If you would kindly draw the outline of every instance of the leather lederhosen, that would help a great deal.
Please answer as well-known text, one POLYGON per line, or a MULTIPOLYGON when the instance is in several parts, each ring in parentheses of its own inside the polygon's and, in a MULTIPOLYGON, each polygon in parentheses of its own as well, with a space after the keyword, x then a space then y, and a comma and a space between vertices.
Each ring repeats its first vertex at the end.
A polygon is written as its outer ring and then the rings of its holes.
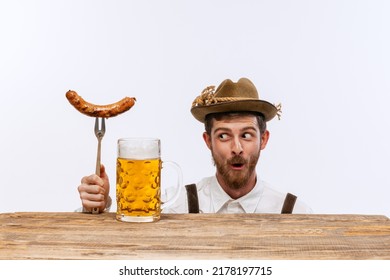
MULTIPOLYGON (((198 199, 197 188, 195 184, 190 184, 185 186, 187 191, 188 208, 188 212, 191 213, 199 213, 199 203, 198 199)), ((290 214, 294 211, 293 210, 297 197, 291 193, 287 193, 284 202, 281 212, 281 214, 290 214)))

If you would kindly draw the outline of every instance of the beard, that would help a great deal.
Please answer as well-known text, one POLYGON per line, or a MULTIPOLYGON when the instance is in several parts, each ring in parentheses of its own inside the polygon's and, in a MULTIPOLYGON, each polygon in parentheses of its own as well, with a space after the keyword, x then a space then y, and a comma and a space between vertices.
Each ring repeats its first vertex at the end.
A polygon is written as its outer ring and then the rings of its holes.
POLYGON ((225 160, 220 158, 216 157, 212 150, 212 156, 213 162, 218 172, 222 177, 222 178, 229 188, 237 190, 242 188, 246 186, 252 175, 255 169, 260 155, 260 151, 256 154, 252 155, 247 159, 239 155, 232 156, 232 157, 225 160), (241 166, 245 167, 241 170, 235 170, 230 167, 233 165, 241 166))

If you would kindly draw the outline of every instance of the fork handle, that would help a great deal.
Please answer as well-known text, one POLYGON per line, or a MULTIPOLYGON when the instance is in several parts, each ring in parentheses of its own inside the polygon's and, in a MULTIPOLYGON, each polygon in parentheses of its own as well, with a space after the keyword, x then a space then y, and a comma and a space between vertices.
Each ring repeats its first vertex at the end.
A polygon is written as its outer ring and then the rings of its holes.
POLYGON ((101 159, 101 138, 99 138, 98 141, 97 155, 96 166, 95 174, 99 176, 100 176, 101 159))
MULTIPOLYGON (((95 174, 99 176, 100 177, 101 158, 101 137, 99 137, 98 140, 97 157, 96 163, 96 167, 95 174)), ((99 214, 99 209, 95 207, 96 208, 92 208, 92 214, 99 214)))

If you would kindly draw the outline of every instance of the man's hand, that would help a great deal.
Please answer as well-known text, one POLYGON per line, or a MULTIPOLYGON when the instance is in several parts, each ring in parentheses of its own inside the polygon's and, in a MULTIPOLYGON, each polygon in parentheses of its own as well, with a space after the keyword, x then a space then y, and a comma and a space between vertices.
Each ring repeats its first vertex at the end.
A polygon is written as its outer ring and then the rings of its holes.
POLYGON ((108 177, 105 171, 105 167, 101 164, 100 177, 95 174, 83 177, 81 181, 81 185, 78 186, 78 189, 84 210, 88 212, 91 212, 93 208, 98 208, 99 212, 103 212, 106 207, 109 206, 108 203, 111 203, 111 198, 109 198, 109 192, 110 188, 109 181, 108 177))

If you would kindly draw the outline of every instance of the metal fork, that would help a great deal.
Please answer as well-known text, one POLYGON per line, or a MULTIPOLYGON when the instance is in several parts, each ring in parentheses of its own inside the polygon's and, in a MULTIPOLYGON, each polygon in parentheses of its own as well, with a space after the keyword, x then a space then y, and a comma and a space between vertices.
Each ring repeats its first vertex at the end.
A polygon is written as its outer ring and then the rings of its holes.
POLYGON ((99 119, 97 116, 95 120, 95 124, 94 131, 96 136, 98 140, 97 156, 96 165, 96 172, 95 172, 99 177, 100 175, 101 157, 101 142, 103 137, 105 133, 105 119, 103 118, 101 118, 101 123, 99 126, 99 119))
MULTIPOLYGON (((97 154, 96 166, 96 170, 95 171, 96 175, 100 176, 101 158, 101 142, 103 137, 105 133, 105 119, 103 118, 101 118, 101 123, 99 126, 99 119, 100 118, 96 117, 94 131, 98 141, 97 154)), ((97 208, 93 208, 92 211, 93 214, 95 214, 99 213, 99 209, 97 208)))

